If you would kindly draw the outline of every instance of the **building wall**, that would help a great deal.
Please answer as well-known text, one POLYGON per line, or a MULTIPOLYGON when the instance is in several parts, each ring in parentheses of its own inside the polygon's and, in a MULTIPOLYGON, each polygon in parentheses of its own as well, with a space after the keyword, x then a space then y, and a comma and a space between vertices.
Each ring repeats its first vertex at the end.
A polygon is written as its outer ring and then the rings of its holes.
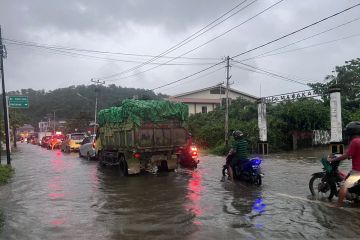
MULTIPOLYGON (((205 90, 203 91, 202 91, 185 95, 177 97, 178 98, 188 98, 205 99, 215 99, 226 98, 226 94, 212 94, 211 95, 210 90, 205 90)), ((229 91, 229 98, 231 99, 235 99, 239 97, 253 102, 257 101, 253 98, 248 97, 232 91, 229 91)), ((224 89, 225 88, 222 88, 222 92, 224 89)))
MULTIPOLYGON (((207 107, 207 112, 213 111, 220 104, 212 103, 210 102, 218 102, 213 100, 215 100, 226 99, 225 88, 221 88, 222 95, 221 93, 220 95, 220 88, 218 88, 218 93, 211 93, 211 90, 217 90, 217 88, 213 88, 211 89, 203 90, 198 92, 187 94, 173 98, 179 100, 184 99, 184 103, 188 105, 189 109, 189 114, 201 113, 202 111, 202 107, 207 107), (202 103, 193 103, 188 99, 197 99, 202 100, 202 103)), ((255 103, 256 99, 242 95, 236 92, 230 90, 229 93, 229 101, 234 100, 240 97, 255 103)))
POLYGON ((189 109, 189 114, 202 113, 202 107, 206 107, 207 108, 207 112, 213 111, 217 106, 217 104, 213 104, 199 103, 185 103, 188 105, 189 109))
MULTIPOLYGON (((217 99, 224 98, 227 96, 224 94, 210 94, 210 90, 206 90, 204 91, 203 91, 186 95, 179 97, 180 98, 192 98, 213 99, 217 99)), ((240 94, 233 92, 229 91, 229 98, 235 99, 240 96, 240 94)))

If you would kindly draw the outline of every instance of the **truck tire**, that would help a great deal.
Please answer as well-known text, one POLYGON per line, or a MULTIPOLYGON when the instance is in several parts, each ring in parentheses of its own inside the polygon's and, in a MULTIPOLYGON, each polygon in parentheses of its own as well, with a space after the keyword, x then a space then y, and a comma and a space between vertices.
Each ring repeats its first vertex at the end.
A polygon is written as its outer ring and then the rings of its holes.
POLYGON ((128 176, 128 165, 124 156, 125 155, 121 155, 119 158, 119 164, 120 172, 122 176, 128 176))
POLYGON ((167 172, 169 171, 168 167, 167 162, 166 160, 162 160, 159 167, 158 166, 158 171, 167 172))

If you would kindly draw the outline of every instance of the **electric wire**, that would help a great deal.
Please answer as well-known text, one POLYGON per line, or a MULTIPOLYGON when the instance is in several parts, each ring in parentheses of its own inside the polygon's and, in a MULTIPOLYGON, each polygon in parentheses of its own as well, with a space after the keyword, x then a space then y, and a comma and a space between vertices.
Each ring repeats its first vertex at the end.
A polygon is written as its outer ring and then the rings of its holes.
MULTIPOLYGON (((316 47, 321 46, 332 43, 356 37, 359 37, 360 35, 360 34, 355 34, 340 38, 314 44, 302 47, 291 49, 285 51, 279 52, 278 53, 268 54, 261 56, 255 57, 258 58, 264 58, 266 57, 278 55, 292 52, 306 49, 316 47)), ((246 60, 242 60, 242 61, 246 61, 251 59, 244 59, 246 60)), ((256 58, 254 57, 255 58, 250 58, 252 59, 256 58)))
POLYGON ((254 59, 259 58, 266 55, 266 56, 270 56, 272 55, 267 55, 268 54, 288 47, 304 41, 315 37, 331 31, 349 24, 354 22, 360 20, 360 18, 356 18, 349 21, 331 28, 325 30, 315 34, 302 39, 296 41, 289 44, 284 45, 275 49, 265 52, 250 58, 242 59, 241 62, 250 60, 254 59))
POLYGON ((232 56, 233 59, 248 53, 264 47, 278 41, 295 34, 306 29, 325 21, 336 16, 348 11, 356 7, 360 6, 360 3, 358 3, 341 11, 336 13, 317 21, 306 26, 289 33, 270 41, 266 43, 260 45, 251 49, 245 51, 236 55, 232 56))
MULTIPOLYGON (((220 35, 217 36, 198 46, 178 56, 179 57, 183 57, 183 56, 192 52, 202 47, 219 38, 248 22, 253 19, 267 11, 286 0, 280 0, 251 17, 239 24, 231 28, 220 35)), ((162 65, 159 65, 154 67, 138 72, 134 74, 112 80, 106 80, 109 81, 116 81, 136 76, 143 73, 150 71, 157 68, 161 66, 162 65)), ((121 75, 125 72, 121 72, 121 73, 114 74, 110 76, 99 78, 100 79, 106 79, 114 77, 120 75, 121 75)), ((177 59, 177 56, 176 58, 168 60, 169 61, 163 62, 166 64, 172 61, 177 59)))
MULTIPOLYGON (((222 67, 218 68, 213 71, 207 73, 192 79, 188 79, 188 80, 192 80, 192 81, 200 79, 206 77, 215 73, 225 68, 224 67, 223 65, 222 67)), ((185 84, 185 81, 177 85, 169 87, 166 88, 166 87, 162 89, 165 90, 174 89, 175 88, 185 84)))
MULTIPOLYGON (((104 60, 116 62, 137 63, 144 63, 140 61, 130 60, 120 59, 116 58, 102 57, 90 55, 79 53, 51 48, 49 48, 42 46, 35 46, 38 48, 47 50, 54 53, 63 53, 60 55, 71 56, 75 56, 84 57, 89 59, 90 58, 101 60, 104 60)), ((181 66, 190 65, 190 66, 197 65, 207 65, 214 64, 214 62, 198 62, 200 63, 194 62, 176 62, 174 63, 166 64, 164 65, 176 66, 183 65, 181 66)), ((7 44, 12 45, 24 46, 28 46, 27 44, 21 43, 7 42, 7 44)), ((164 63, 152 62, 151 65, 157 65, 162 64, 164 63)))
POLYGON ((235 62, 245 66, 249 68, 241 67, 243 66, 234 65, 234 67, 240 68, 240 69, 253 72, 255 73, 264 74, 270 76, 275 77, 291 82, 307 86, 307 84, 293 79, 267 70, 262 69, 258 67, 257 67, 247 64, 242 63, 238 61, 232 60, 235 62))
MULTIPOLYGON (((135 57, 141 57, 152 58, 157 57, 153 55, 141 54, 130 53, 116 52, 105 51, 86 49, 69 47, 53 45, 46 44, 27 41, 15 40, 13 39, 3 38, 4 42, 7 42, 7 44, 15 44, 20 45, 37 48, 51 49, 58 50, 62 50, 80 52, 94 53, 101 54, 121 55, 135 57)), ((206 57, 202 58, 198 57, 182 57, 182 59, 193 60, 219 60, 219 58, 214 58, 206 57)), ((161 56, 161 58, 169 59, 170 58, 174 58, 174 56, 161 56)))
MULTIPOLYGON (((126 73, 133 71, 142 67, 146 65, 146 64, 156 60, 160 57, 171 52, 172 52, 182 46, 194 40, 205 33, 206 32, 202 33, 202 31, 209 27, 216 22, 237 8, 246 2, 248 0, 245 0, 238 4, 234 7, 211 22, 204 27, 199 30, 183 40, 161 53, 157 56, 151 59, 145 63, 126 70, 119 73, 113 74, 106 76, 102 77, 98 77, 98 79, 106 79, 125 74, 126 73)), ((243 10, 245 9, 256 1, 256 0, 242 8, 238 11, 235 13, 238 13, 243 10)), ((216 24, 214 27, 217 26, 216 24)))
POLYGON ((176 80, 166 84, 156 87, 152 89, 149 89, 152 91, 158 89, 174 84, 174 83, 182 81, 196 75, 208 70, 219 65, 220 64, 224 63, 226 61, 223 61, 218 63, 203 69, 192 74, 182 78, 176 80))

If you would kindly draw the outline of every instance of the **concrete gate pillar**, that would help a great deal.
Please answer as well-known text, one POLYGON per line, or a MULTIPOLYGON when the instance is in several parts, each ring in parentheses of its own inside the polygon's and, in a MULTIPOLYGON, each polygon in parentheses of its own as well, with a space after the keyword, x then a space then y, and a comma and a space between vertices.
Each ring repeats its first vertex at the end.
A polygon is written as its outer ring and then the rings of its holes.
POLYGON ((334 87, 330 87, 329 91, 330 95, 330 114, 331 128, 330 149, 331 153, 334 153, 343 154, 344 150, 344 146, 342 136, 342 127, 341 106, 341 96, 340 92, 341 92, 340 88, 333 86, 334 87))
POLYGON ((258 99, 257 104, 258 102, 258 120, 259 134, 258 149, 258 153, 260 154, 267 155, 268 153, 268 148, 267 133, 267 129, 266 110, 266 104, 264 100, 262 99, 258 99))

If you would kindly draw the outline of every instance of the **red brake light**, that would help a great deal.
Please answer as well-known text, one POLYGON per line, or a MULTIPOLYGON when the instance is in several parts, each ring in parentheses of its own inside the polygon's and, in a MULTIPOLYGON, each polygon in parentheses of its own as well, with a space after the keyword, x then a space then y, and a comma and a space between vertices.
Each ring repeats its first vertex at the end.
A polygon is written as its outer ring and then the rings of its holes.
POLYGON ((95 148, 96 146, 96 142, 93 142, 92 147, 95 148))
POLYGON ((140 157, 141 159, 141 154, 140 153, 136 153, 135 152, 134 157, 139 159, 140 157))

